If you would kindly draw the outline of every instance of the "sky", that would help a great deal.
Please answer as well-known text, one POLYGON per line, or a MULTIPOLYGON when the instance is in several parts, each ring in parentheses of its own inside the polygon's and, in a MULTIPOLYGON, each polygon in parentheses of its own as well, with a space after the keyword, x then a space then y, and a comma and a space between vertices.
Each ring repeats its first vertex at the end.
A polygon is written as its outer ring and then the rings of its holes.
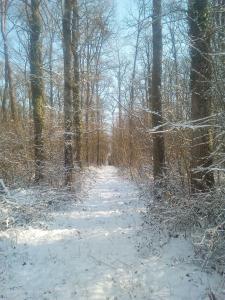
POLYGON ((122 21, 128 14, 129 9, 131 6, 131 4, 132 0, 116 0, 117 7, 117 11, 116 15, 117 15, 119 21, 122 22, 122 21))

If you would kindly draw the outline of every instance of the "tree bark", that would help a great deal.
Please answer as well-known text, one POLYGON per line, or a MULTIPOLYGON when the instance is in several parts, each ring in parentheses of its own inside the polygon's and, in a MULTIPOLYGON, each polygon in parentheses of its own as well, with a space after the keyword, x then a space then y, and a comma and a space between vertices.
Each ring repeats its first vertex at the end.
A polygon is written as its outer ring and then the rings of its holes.
POLYGON ((51 111, 51 115, 53 115, 54 103, 53 83, 53 46, 55 37, 55 33, 54 31, 50 33, 50 37, 49 54, 49 67, 50 87, 50 92, 49 96, 51 111))
POLYGON ((80 85, 79 62, 79 13, 77 0, 74 0, 73 7, 73 21, 72 28, 73 50, 73 56, 74 61, 73 63, 74 69, 74 73, 73 96, 73 107, 74 113, 73 117, 74 127, 74 138, 75 156, 75 160, 79 167, 81 167, 81 139, 82 135, 81 124, 82 121, 81 110, 80 85))
POLYGON ((63 26, 63 42, 64 64, 64 124, 65 128, 64 139, 64 155, 65 177, 65 185, 71 188, 73 177, 73 160, 72 137, 72 53, 71 49, 72 43, 71 29, 72 13, 72 0, 65 0, 64 3, 63 26))
POLYGON ((4 119, 6 119, 6 96, 7 92, 5 91, 8 91, 9 98, 10 102, 11 117, 15 122, 16 118, 16 104, 14 87, 13 83, 12 72, 9 57, 8 42, 6 30, 6 19, 8 7, 9 4, 7 0, 0 0, 1 21, 1 30, 3 42, 4 55, 5 61, 5 90, 3 101, 3 105, 4 119))
POLYGON ((41 48, 42 50, 41 39, 41 25, 40 4, 40 0, 31 0, 31 6, 30 29, 30 75, 32 98, 33 111, 34 127, 34 143, 35 165, 35 181, 38 182, 44 177, 44 144, 43 140, 44 118, 44 97, 43 74, 42 59, 42 55, 41 48))
POLYGON ((88 43, 87 48, 87 52, 86 71, 86 90, 85 109, 85 159, 87 164, 89 164, 89 119, 90 101, 90 94, 91 90, 90 83, 90 47, 88 43))
POLYGON ((212 147, 210 131, 211 97, 210 93, 212 72, 210 54, 210 39, 208 17, 209 19, 208 0, 189 0, 189 25, 190 29, 189 32, 191 44, 190 54, 191 58, 190 89, 191 87, 191 116, 195 126, 196 127, 193 132, 191 154, 191 189, 193 193, 200 191, 206 191, 214 186, 214 176, 212 171, 210 171, 210 167, 212 164, 212 159, 211 155, 212 151, 212 147), (202 119, 207 120, 208 119, 207 123, 208 127, 202 127, 202 119))
POLYGON ((97 112, 96 113, 97 129, 97 140, 96 151, 97 159, 96 157, 97 165, 98 166, 102 165, 101 164, 100 151, 100 129, 101 123, 100 106, 100 102, 99 89, 99 85, 97 81, 96 86, 96 108, 97 112))
POLYGON ((135 93, 135 83, 136 73, 137 61, 138 57, 139 43, 141 31, 141 12, 142 8, 139 9, 138 24, 137 33, 135 47, 134 59, 132 72, 131 79, 130 95, 129 112, 129 118, 128 122, 129 130, 129 167, 132 167, 134 159, 134 135, 133 137, 134 129, 134 124, 133 120, 134 116, 133 115, 134 111, 135 93))
POLYGON ((7 101, 8 85, 8 77, 7 75, 6 64, 5 67, 4 74, 5 72, 4 78, 5 82, 4 83, 4 88, 2 102, 2 110, 3 118, 2 118, 5 123, 7 120, 7 109, 6 105, 7 101))
POLYGON ((163 175, 165 171, 165 153, 164 136, 162 132, 163 127, 158 127, 163 124, 162 113, 161 91, 162 71, 162 36, 161 13, 161 0, 153 0, 153 20, 152 24, 153 42, 153 54, 152 77, 152 91, 151 98, 153 114, 152 115, 152 127, 155 128, 155 132, 153 135, 153 173, 155 182, 162 179, 163 175))

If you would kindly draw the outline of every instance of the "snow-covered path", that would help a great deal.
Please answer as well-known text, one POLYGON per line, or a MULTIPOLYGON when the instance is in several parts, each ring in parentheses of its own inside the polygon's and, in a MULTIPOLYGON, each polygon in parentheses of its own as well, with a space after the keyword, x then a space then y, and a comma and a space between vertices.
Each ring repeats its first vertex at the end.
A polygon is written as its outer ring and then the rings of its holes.
POLYGON ((56 300, 77 300, 88 299, 92 300, 111 299, 117 300, 136 299, 192 300, 209 299, 207 295, 207 287, 215 288, 219 282, 219 277, 212 277, 203 272, 188 260, 192 255, 191 245, 186 241, 177 239, 166 246, 160 254, 154 255, 147 253, 143 254, 138 251, 137 244, 140 240, 140 232, 142 220, 140 214, 142 207, 139 202, 136 188, 132 183, 120 177, 114 167, 104 167, 96 170, 95 182, 89 191, 89 195, 83 204, 52 213, 52 219, 44 224, 39 228, 31 228, 11 233, 12 244, 15 245, 5 258, 3 268, 0 272, 0 299, 17 300, 56 300))

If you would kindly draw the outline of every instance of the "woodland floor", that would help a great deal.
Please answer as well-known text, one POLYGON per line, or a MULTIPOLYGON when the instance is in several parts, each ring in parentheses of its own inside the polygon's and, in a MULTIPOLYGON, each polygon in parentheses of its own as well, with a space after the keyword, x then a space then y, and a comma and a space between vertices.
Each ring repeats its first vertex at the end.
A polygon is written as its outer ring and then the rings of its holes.
POLYGON ((159 250, 154 252, 146 246, 146 237, 151 238, 152 232, 142 233, 144 204, 139 200, 137 188, 133 183, 119 175, 116 168, 107 166, 95 170, 95 177, 83 202, 75 204, 71 202, 51 212, 46 212, 47 216, 39 225, 14 228, 0 234, 0 299, 19 300, 54 300, 91 299, 96 300, 107 299, 121 300, 132 299, 183 300, 214 299, 209 297, 210 289, 220 299, 224 299, 219 292, 221 288, 221 278, 215 274, 208 274, 201 270, 201 267, 193 263, 194 256, 191 243, 183 238, 172 239, 161 247, 155 243, 154 247, 159 250))

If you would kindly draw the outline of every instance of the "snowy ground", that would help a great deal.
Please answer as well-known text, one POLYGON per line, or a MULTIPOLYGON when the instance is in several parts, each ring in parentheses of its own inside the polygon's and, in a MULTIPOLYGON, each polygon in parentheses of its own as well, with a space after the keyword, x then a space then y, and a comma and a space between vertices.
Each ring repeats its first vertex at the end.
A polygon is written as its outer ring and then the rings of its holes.
MULTIPOLYGON (((91 299, 95 300, 108 299, 120 300, 133 299, 182 300, 215 299, 208 296, 211 290, 217 297, 217 299, 225 299, 222 295, 222 278, 214 274, 209 275, 201 271, 201 268, 192 263, 193 255, 191 244, 183 239, 173 239, 167 244, 154 254, 148 248, 141 245, 141 230, 143 221, 140 212, 144 209, 138 198, 138 191, 132 183, 120 177, 114 167, 104 167, 95 170, 96 174, 94 183, 89 190, 86 199, 81 203, 76 205, 72 204, 50 212, 40 226, 19 227, 0 234, 0 299, 17 300, 51 300, 55 299, 62 300, 91 299)), ((148 232, 149 238, 152 232, 148 232)))

